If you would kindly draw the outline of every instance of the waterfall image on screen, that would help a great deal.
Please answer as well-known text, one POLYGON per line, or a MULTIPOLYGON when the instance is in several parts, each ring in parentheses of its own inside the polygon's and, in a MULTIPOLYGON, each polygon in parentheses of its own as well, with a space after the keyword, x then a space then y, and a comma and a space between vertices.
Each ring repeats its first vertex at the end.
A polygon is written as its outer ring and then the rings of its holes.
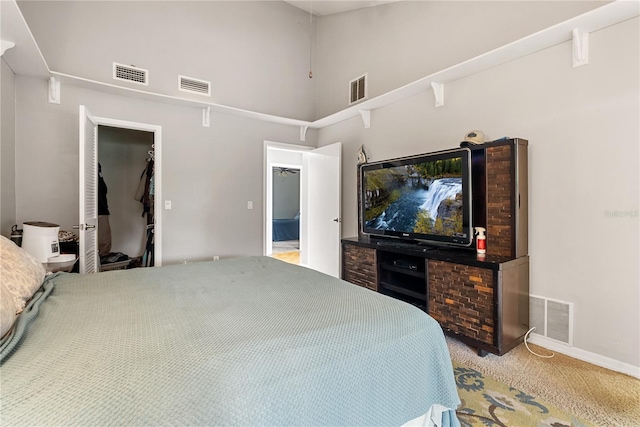
POLYGON ((366 227, 371 229, 446 236, 456 236, 463 232, 463 216, 462 159, 454 158, 368 171, 365 176, 365 219, 366 227))

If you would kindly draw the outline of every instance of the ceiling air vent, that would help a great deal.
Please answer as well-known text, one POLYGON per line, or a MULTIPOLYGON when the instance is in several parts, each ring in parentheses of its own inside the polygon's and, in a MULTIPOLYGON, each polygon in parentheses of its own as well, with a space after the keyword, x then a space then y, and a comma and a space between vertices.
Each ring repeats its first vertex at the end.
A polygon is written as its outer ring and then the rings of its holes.
POLYGON ((131 82, 148 86, 148 70, 143 69, 130 65, 119 64, 114 62, 113 65, 113 79, 131 82))
POLYGON ((353 104, 366 98, 367 94, 366 80, 367 74, 365 74, 349 82, 349 104, 353 104))
POLYGON ((210 82, 180 75, 178 77, 178 90, 203 95, 210 96, 210 82))

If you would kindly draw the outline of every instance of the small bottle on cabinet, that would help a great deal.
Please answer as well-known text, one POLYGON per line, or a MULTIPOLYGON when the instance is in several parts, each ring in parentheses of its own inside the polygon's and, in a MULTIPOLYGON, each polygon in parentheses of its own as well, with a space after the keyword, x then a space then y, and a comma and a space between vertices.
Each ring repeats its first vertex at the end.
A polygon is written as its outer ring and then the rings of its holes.
POLYGON ((476 245, 477 253, 480 254, 485 254, 486 252, 486 237, 485 233, 486 229, 482 227, 475 227, 476 233, 477 234, 476 239, 476 245))

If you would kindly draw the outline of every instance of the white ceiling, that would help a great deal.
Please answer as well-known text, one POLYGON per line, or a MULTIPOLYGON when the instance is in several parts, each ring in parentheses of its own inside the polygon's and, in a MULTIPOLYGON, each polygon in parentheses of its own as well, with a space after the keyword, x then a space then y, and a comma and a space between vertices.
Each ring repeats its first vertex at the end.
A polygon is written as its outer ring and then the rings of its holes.
POLYGON ((401 0, 283 0, 294 6, 312 13, 317 16, 328 15, 352 10, 380 5, 388 3, 392 3, 401 0))

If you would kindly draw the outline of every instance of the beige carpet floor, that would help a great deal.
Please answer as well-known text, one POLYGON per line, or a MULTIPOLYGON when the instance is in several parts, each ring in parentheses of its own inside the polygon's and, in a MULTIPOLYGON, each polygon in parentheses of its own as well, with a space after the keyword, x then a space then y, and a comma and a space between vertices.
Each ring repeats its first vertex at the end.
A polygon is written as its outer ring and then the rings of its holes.
MULTIPOLYGON (((632 377, 590 364, 558 353, 552 358, 547 359, 538 357, 530 353, 523 344, 502 356, 490 354, 484 358, 477 356, 476 350, 448 336, 447 341, 452 360, 491 376, 508 385, 539 397, 565 411, 600 426, 620 426, 627 427, 640 426, 640 380, 632 377)), ((532 350, 540 354, 551 354, 549 350, 529 344, 532 350)))

